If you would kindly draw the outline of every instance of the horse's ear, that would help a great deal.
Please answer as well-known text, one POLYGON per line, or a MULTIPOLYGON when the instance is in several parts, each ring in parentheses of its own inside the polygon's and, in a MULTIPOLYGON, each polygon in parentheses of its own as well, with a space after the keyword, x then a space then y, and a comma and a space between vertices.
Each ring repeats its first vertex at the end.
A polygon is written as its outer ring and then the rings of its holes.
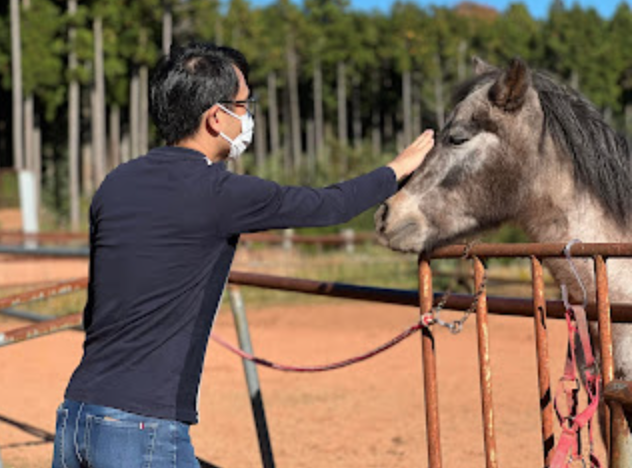
POLYGON ((525 100, 526 94, 531 84, 531 74, 525 62, 519 58, 515 58, 511 60, 508 68, 504 71, 490 89, 489 94, 490 101, 496 106, 507 112, 514 112, 521 108, 525 100))
POLYGON ((472 64, 475 75, 480 75, 498 70, 495 67, 486 62, 481 58, 477 56, 472 56, 472 64))

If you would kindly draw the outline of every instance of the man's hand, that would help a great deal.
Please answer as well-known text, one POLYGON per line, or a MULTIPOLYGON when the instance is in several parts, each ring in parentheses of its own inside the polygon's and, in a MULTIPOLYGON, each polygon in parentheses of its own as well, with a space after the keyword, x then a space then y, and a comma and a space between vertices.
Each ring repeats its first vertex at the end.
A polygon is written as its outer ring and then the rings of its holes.
POLYGON ((390 163, 387 166, 393 169, 396 175, 397 181, 409 175, 420 166, 423 161, 434 145, 434 132, 431 130, 426 130, 408 147, 401 153, 390 163))

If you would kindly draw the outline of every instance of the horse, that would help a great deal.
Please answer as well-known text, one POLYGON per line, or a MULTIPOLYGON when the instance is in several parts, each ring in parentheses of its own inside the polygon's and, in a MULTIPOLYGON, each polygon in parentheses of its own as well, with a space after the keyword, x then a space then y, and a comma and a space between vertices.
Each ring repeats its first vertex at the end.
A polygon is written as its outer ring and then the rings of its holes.
MULTIPOLYGON (((458 87, 454 95, 454 107, 436 139, 436 145, 420 166, 398 192, 379 207, 375 214, 376 233, 380 243, 394 250, 424 254, 436 248, 510 222, 519 226, 533 242, 567 242, 576 238, 584 242, 632 242, 632 158, 627 141, 610 127, 593 104, 577 91, 559 82, 548 73, 529 68, 523 60, 514 58, 501 70, 475 57, 473 77, 458 87)), ((612 325, 613 353, 616 379, 632 380, 632 323, 612 325)), ((632 259, 611 259, 607 261, 610 297, 613 302, 632 303, 632 259)), ((566 259, 552 259, 545 262, 557 282, 567 285, 571 302, 582 303, 582 289, 566 259)), ((589 259, 574 259, 575 266, 590 298, 596 297, 592 263, 589 259)), ((596 338, 595 327, 592 323, 593 342, 596 338)))

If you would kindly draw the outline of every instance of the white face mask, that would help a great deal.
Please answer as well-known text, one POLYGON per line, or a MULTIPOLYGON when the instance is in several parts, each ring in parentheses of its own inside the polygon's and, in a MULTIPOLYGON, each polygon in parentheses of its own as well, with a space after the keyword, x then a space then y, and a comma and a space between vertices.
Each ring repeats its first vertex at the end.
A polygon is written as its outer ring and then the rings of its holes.
POLYGON ((245 151, 252 141, 254 129, 254 119, 251 113, 249 112, 242 116, 240 116, 231 111, 221 104, 217 105, 224 110, 224 111, 241 122, 241 133, 233 140, 222 132, 219 134, 231 144, 230 152, 228 157, 231 158, 236 159, 245 151))

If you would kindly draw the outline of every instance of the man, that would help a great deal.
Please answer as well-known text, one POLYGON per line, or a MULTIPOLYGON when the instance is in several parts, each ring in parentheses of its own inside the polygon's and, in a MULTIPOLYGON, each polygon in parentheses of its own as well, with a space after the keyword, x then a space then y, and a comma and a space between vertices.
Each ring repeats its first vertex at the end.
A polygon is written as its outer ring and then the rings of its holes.
POLYGON ((284 187, 269 181, 228 172, 224 163, 228 157, 238 157, 250 143, 254 125, 246 59, 233 49, 205 44, 176 47, 156 66, 150 86, 151 115, 168 146, 151 150, 148 154, 118 167, 109 174, 93 198, 90 213, 90 281, 84 319, 86 334, 83 359, 73 375, 58 413, 53 467, 198 467, 189 435, 189 425, 197 422, 196 400, 208 337, 228 274, 240 233, 278 228, 331 225, 344 222, 396 193, 398 181, 418 167, 433 145, 432 132, 427 132, 388 165, 358 178, 323 189, 284 187))

